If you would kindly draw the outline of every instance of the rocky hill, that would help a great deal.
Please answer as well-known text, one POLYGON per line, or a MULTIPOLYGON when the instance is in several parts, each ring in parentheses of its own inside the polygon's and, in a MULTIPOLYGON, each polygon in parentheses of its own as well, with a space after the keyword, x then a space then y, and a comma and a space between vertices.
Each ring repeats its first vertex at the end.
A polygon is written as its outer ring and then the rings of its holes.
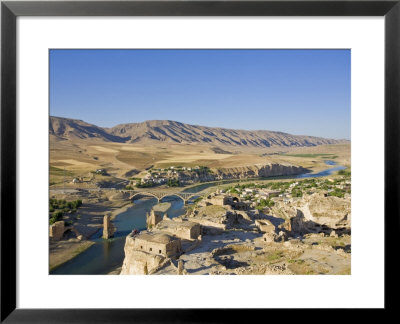
POLYGON ((87 123, 81 120, 57 117, 50 116, 49 121, 49 135, 62 139, 80 139, 97 138, 105 141, 112 142, 126 142, 129 138, 117 136, 111 134, 106 130, 102 128, 92 124, 87 123))
POLYGON ((281 132, 277 132, 264 130, 251 131, 220 128, 201 126, 186 124, 174 121, 162 120, 155 120, 138 123, 121 124, 111 128, 103 128, 78 120, 55 117, 50 117, 50 134, 63 138, 99 138, 106 141, 134 143, 165 142, 165 143, 204 144, 243 147, 255 147, 259 148, 272 147, 304 147, 321 145, 326 144, 335 144, 345 142, 341 140, 327 139, 318 137, 293 135, 281 132))

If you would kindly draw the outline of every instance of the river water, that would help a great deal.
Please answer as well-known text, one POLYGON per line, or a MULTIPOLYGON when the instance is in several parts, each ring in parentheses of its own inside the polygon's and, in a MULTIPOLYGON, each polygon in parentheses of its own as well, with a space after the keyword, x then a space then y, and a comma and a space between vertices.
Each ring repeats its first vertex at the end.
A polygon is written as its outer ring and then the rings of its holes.
MULTIPOLYGON (((329 168, 317 173, 308 173, 302 174, 297 176, 297 178, 311 178, 327 176, 333 174, 334 172, 346 169, 346 167, 344 166, 340 166, 339 164, 339 166, 331 168, 329 168)), ((338 164, 334 161, 330 160, 324 160, 325 164, 332 166, 338 164)))
MULTIPOLYGON (((106 274, 121 266, 124 258, 124 246, 126 236, 135 228, 139 230, 146 230, 146 215, 157 202, 156 198, 150 199, 140 199, 134 201, 134 205, 124 212, 118 215, 113 222, 117 229, 112 239, 106 240, 102 239, 102 230, 99 230, 91 239, 95 244, 71 260, 52 271, 50 274, 106 274)), ((173 218, 184 213, 184 204, 181 198, 167 197, 161 201, 163 202, 168 201, 171 205, 167 212, 169 217, 173 218)))
MULTIPOLYGON (((117 215, 113 222, 116 227, 114 238, 107 240, 102 239, 102 230, 99 230, 91 239, 95 244, 74 258, 49 273, 61 275, 70 274, 84 275, 82 274, 107 274, 112 271, 121 266, 124 258, 124 246, 126 236, 135 228, 139 230, 146 230, 146 213, 151 211, 152 207, 157 204, 157 199, 154 198, 150 199, 140 199, 134 201, 134 205, 121 214, 117 215)), ((181 215, 185 212, 183 200, 177 197, 171 196, 163 198, 162 202, 168 201, 171 205, 167 212, 168 216, 172 218, 181 215)), ((317 173, 308 173, 296 176, 291 178, 298 178, 321 177, 329 175, 336 171, 345 169, 344 165, 330 168, 317 173)), ((216 185, 215 183, 207 183, 188 188, 182 191, 194 193, 216 185)), ((326 160, 325 163, 331 166, 336 165, 336 161, 326 160)), ((238 179, 223 183, 235 182, 239 182, 238 179)), ((265 180, 267 178, 260 178, 265 180)))

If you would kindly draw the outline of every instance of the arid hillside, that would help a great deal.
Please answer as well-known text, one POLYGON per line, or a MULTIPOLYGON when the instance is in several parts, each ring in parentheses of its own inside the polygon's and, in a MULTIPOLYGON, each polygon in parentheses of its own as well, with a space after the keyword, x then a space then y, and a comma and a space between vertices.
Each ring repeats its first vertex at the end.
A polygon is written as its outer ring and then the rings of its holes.
POLYGON ((212 146, 221 146, 246 147, 259 148, 280 147, 284 148, 291 147, 309 147, 327 144, 337 144, 347 142, 340 140, 328 139, 317 137, 293 135, 281 132, 276 132, 264 130, 251 131, 209 127, 186 124, 174 121, 162 120, 155 120, 138 123, 121 124, 111 128, 103 128, 78 120, 55 117, 50 117, 50 134, 58 137, 67 139, 76 138, 82 139, 89 138, 97 138, 113 142, 126 143, 145 144, 151 142, 156 143, 156 142, 176 144, 204 144, 212 146))
MULTIPOLYGON (((333 159, 340 165, 350 165, 350 142, 297 136, 276 132, 231 130, 196 126, 167 121, 151 121, 142 123, 121 125, 111 128, 103 128, 78 120, 66 118, 50 117, 49 123, 50 151, 50 184, 59 185, 65 180, 73 186, 72 179, 83 177, 84 181, 101 182, 101 175, 93 176, 92 172, 98 169, 105 169, 109 175, 116 178, 115 183, 133 176, 140 178, 146 176, 148 168, 168 168, 172 166, 192 167, 199 166, 208 167, 217 174, 224 173, 224 178, 230 174, 234 177, 242 175, 257 174, 261 176, 263 166, 275 164, 305 168, 315 172, 326 168, 325 159, 333 159), (238 141, 243 140, 246 144, 238 141)), ((110 177, 102 180, 112 181, 110 177)))
POLYGON ((125 142, 129 138, 116 136, 111 134, 104 129, 95 125, 87 123, 81 120, 71 119, 67 118, 55 117, 50 116, 49 123, 49 134, 59 139, 99 139, 110 142, 125 142))

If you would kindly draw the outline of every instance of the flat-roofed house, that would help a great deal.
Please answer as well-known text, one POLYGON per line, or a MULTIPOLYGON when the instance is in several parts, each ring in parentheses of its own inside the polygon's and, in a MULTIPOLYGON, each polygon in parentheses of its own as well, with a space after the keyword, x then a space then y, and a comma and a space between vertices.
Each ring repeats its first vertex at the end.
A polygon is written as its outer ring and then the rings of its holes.
POLYGON ((149 232, 145 233, 141 233, 135 236, 134 241, 134 247, 136 250, 145 252, 156 255, 160 255, 166 257, 173 257, 181 253, 181 240, 168 234, 162 233, 154 233, 149 232))

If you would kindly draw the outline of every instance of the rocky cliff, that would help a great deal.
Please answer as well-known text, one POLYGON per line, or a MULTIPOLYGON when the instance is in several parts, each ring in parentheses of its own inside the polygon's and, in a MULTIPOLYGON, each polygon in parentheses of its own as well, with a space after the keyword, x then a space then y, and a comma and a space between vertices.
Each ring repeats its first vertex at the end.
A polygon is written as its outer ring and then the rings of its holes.
POLYGON ((145 275, 153 273, 162 267, 167 263, 170 262, 170 259, 160 255, 156 255, 148 253, 144 251, 139 251, 135 248, 135 244, 134 242, 135 238, 131 235, 127 235, 124 248, 125 256, 120 275, 129 275, 136 274, 145 275))
POLYGON ((272 208, 273 212, 278 215, 283 215, 286 220, 280 227, 290 233, 298 233, 302 234, 309 233, 317 233, 324 232, 329 234, 333 231, 340 233, 349 233, 351 226, 351 202, 350 197, 345 198, 331 197, 325 197, 324 194, 316 193, 315 194, 303 196, 302 198, 294 203, 292 207, 279 203, 272 208))
POLYGON ((261 177, 284 176, 300 174, 305 173, 310 171, 302 167, 290 165, 274 164, 265 164, 267 165, 262 165, 246 166, 230 168, 222 168, 215 171, 216 178, 217 180, 228 179, 253 178, 261 177))

